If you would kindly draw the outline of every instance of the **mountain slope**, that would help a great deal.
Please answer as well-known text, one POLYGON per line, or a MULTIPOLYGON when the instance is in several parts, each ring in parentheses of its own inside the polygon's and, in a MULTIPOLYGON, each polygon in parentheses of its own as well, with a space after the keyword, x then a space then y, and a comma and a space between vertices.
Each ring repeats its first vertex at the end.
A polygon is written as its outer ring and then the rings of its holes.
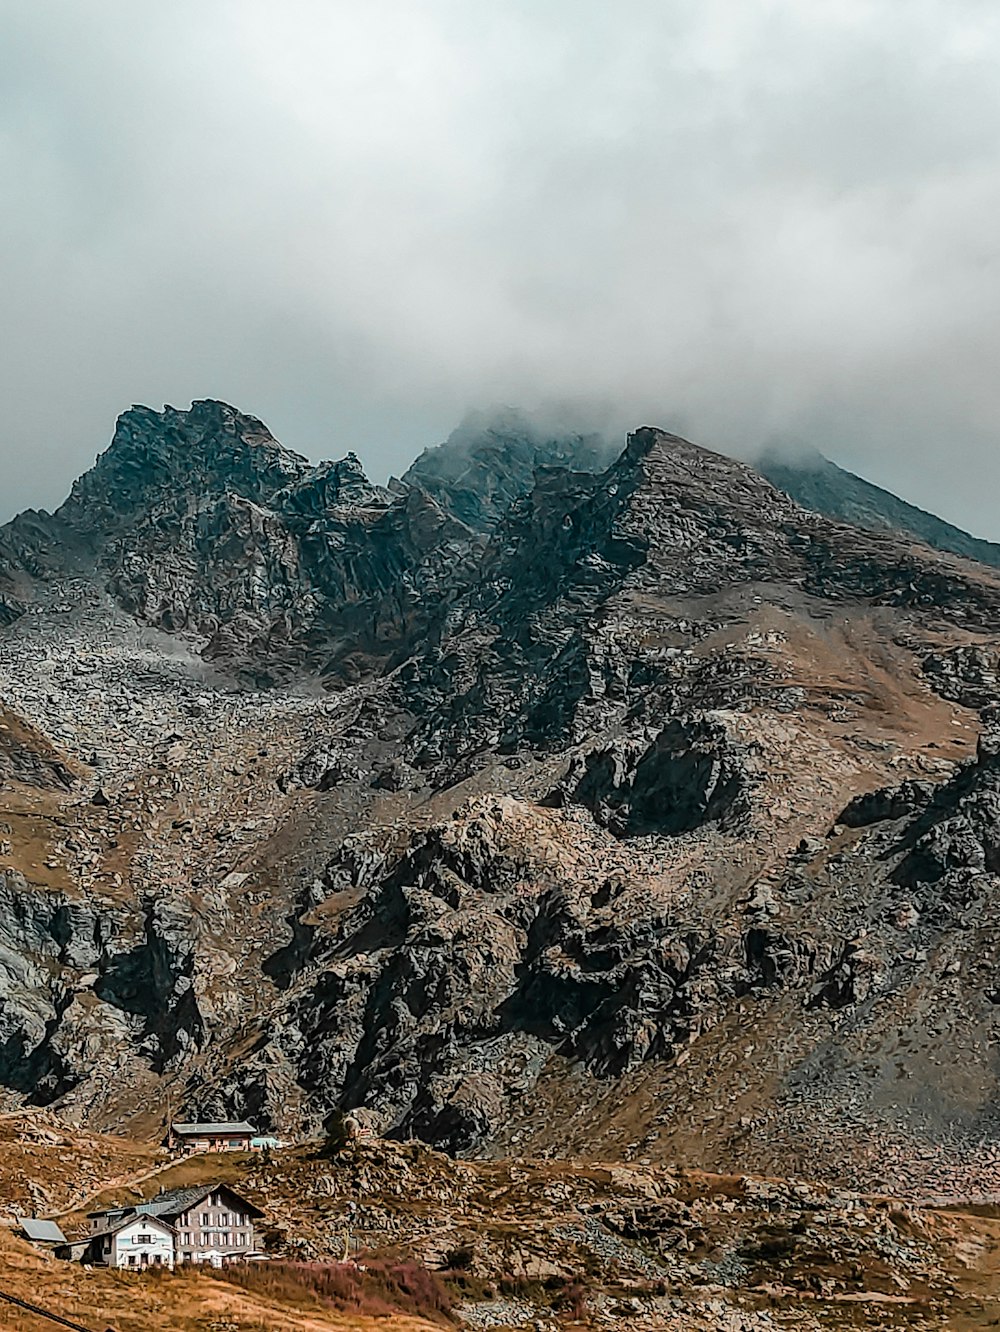
POLYGON ((547 453, 470 444, 475 466, 420 464, 438 486, 371 487, 353 459, 314 468, 282 450, 259 424, 220 404, 196 404, 190 413, 127 413, 110 452, 58 513, 7 530, 23 613, 0 632, 0 694, 40 758, 10 774, 0 1019, 0 1080, 11 1092, 103 1125, 155 1132, 165 1094, 192 1116, 250 1115, 286 1134, 319 1133, 338 1107, 361 1110, 386 1132, 477 1155, 521 1148, 672 1156, 721 1168, 795 1169, 797 1156, 836 1178, 853 1171, 912 1190, 967 1184, 972 1160, 991 1182, 996 1080, 990 1056, 994 942, 987 924, 1000 900, 992 742, 976 743, 996 707, 1000 575, 889 532, 871 532, 803 509, 752 468, 650 427, 636 431, 611 466, 593 473, 544 465, 547 453), (904 1098, 892 1032, 904 1024, 915 1082, 904 1098), (960 1071, 945 1064, 943 1039, 975 1030, 960 1071), (62 762, 69 786, 26 782, 62 762))
POLYGON ((53 514, 24 515, 0 531, 0 547, 9 570, 36 577, 75 574, 96 580, 135 618, 166 633, 186 635, 198 651, 267 681, 295 666, 356 672, 359 666, 336 658, 346 632, 352 654, 377 658, 389 651, 411 612, 411 601, 430 594, 472 535, 416 487, 397 497, 368 481, 356 456, 314 467, 278 444, 261 422, 217 401, 202 401, 187 410, 134 408, 120 417, 111 446, 75 484, 67 501, 53 514))
MULTIPOLYGON (((450 605, 430 643, 396 672, 389 698, 401 712, 411 782, 432 792, 408 838, 372 822, 345 842, 323 869, 324 890, 306 913, 308 940, 282 980, 287 989, 248 1056, 217 1049, 195 1104, 213 1115, 238 1103, 249 1078, 257 1112, 268 1113, 267 1079, 278 1069, 305 1091, 304 1113, 313 1114, 315 1090, 339 1086, 349 1106, 365 1105, 393 1132, 420 1135, 460 1152, 496 1148, 529 1131, 549 1079, 596 1078, 610 1088, 645 1069, 667 1069, 750 1000, 793 1033, 803 1060, 828 1019, 813 1020, 815 976, 834 971, 849 941, 828 902, 821 933, 789 911, 786 935, 771 918, 762 876, 781 875, 803 837, 824 837, 855 793, 894 773, 948 773, 973 740, 968 718, 933 695, 912 646, 990 629, 1000 609, 1000 582, 886 536, 874 536, 806 514, 748 468, 656 431, 639 431, 620 460, 602 477, 548 473, 497 529, 472 585, 450 605)), ((319 770, 342 772, 365 746, 330 738, 319 770)), ((767 1113, 794 1094, 785 1069, 767 1113)), ((848 1131, 830 1108, 830 1140, 848 1131)))
POLYGON ((935 549, 1000 567, 1000 545, 976 537, 838 466, 816 452, 803 458, 789 458, 774 454, 766 454, 755 462, 761 473, 805 508, 867 528, 911 535, 935 549))

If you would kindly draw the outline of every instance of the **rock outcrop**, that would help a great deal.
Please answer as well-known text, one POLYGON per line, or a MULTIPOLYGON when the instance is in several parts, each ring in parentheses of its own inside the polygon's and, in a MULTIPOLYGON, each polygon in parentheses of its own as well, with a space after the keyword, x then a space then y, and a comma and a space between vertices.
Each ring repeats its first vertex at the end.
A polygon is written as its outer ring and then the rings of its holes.
POLYGON ((581 472, 600 472, 612 461, 616 450, 601 435, 554 427, 510 409, 490 414, 472 413, 444 444, 424 451, 404 474, 402 484, 427 491, 441 507, 475 532, 488 532, 495 528, 515 500, 533 489, 536 472, 543 467, 559 467, 581 472))
POLYGON ((356 456, 314 467, 279 445, 259 421, 219 402, 203 401, 186 410, 134 408, 121 416, 111 445, 55 513, 9 524, 3 539, 28 575, 88 571, 105 585, 128 613, 166 633, 190 635, 208 656, 268 677, 283 665, 329 666, 329 658, 349 671, 351 659, 380 659, 395 647, 422 596, 433 597, 445 569, 451 572, 472 535, 415 487, 396 497, 368 481, 356 456), (346 637, 351 646, 337 654, 346 637))

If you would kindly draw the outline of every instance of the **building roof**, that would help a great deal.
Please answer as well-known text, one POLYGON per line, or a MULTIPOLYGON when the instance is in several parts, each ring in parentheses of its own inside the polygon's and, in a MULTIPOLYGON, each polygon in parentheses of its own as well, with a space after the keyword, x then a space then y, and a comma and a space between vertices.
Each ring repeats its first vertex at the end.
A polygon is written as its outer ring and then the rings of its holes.
POLYGON ((85 1252, 94 1238, 94 1234, 89 1234, 83 1237, 68 1239, 64 1245, 59 1246, 59 1251, 69 1251, 73 1253, 79 1250, 81 1255, 85 1252))
POLYGON ((67 1242, 65 1236, 56 1222, 34 1218, 17 1217, 17 1224, 28 1239, 36 1242, 55 1243, 63 1244, 67 1242))
POLYGON ((237 1122, 205 1123, 173 1123, 172 1131, 183 1136, 201 1136, 256 1135, 257 1131, 256 1127, 245 1121, 237 1122))
POLYGON ((87 1242, 107 1236, 116 1234, 129 1225, 140 1221, 145 1223, 154 1225, 166 1232, 172 1234, 175 1228, 162 1218, 154 1215, 139 1214, 131 1211, 128 1215, 121 1217, 101 1231, 97 1231, 86 1237, 87 1242))
POLYGON ((206 1186, 197 1186, 166 1191, 145 1202, 136 1205, 133 1210, 137 1214, 158 1217, 174 1217, 186 1211, 214 1193, 225 1192, 237 1200, 242 1210, 255 1217, 261 1217, 265 1214, 230 1186, 219 1181, 206 1186))

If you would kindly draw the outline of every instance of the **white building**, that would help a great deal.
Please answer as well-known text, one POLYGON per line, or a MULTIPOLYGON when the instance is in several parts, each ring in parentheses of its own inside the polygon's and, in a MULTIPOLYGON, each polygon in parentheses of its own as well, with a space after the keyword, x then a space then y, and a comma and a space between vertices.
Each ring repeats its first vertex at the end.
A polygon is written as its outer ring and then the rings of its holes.
MULTIPOLYGON (((128 1233, 121 1227, 140 1222, 148 1222, 160 1227, 169 1240, 172 1264, 205 1263, 215 1266, 244 1261, 259 1256, 254 1222, 264 1217, 262 1211, 223 1182, 161 1192, 146 1202, 124 1205, 88 1214, 91 1236, 68 1248, 66 1256, 88 1262, 123 1267, 150 1266, 149 1262, 129 1262, 131 1255, 140 1256, 140 1245, 144 1247, 148 1241, 128 1238, 116 1249, 114 1237, 128 1233), (120 1251, 125 1261, 112 1261, 113 1253, 120 1251)), ((151 1234, 151 1227, 147 1225, 145 1234, 151 1234)))
POLYGON ((154 1216, 133 1214, 90 1236, 83 1261, 101 1265, 132 1270, 154 1266, 173 1268, 175 1256, 175 1231, 170 1224, 154 1216))

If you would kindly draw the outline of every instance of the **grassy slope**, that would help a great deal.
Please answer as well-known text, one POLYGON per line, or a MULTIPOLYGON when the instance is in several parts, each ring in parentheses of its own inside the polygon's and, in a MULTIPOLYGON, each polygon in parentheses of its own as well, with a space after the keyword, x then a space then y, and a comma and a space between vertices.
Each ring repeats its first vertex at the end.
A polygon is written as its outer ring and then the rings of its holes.
MULTIPOLYGON (((0 1289, 101 1332, 110 1325, 118 1332, 203 1332, 317 1332, 376 1332, 428 1332, 434 1325, 412 1318, 373 1319, 332 1315, 306 1296, 294 1307, 239 1290, 204 1273, 155 1274, 139 1277, 102 1270, 89 1270, 35 1253, 28 1245, 0 1231, 0 1289)), ((50 1332, 55 1325, 0 1300, 0 1327, 26 1332, 50 1332)))

